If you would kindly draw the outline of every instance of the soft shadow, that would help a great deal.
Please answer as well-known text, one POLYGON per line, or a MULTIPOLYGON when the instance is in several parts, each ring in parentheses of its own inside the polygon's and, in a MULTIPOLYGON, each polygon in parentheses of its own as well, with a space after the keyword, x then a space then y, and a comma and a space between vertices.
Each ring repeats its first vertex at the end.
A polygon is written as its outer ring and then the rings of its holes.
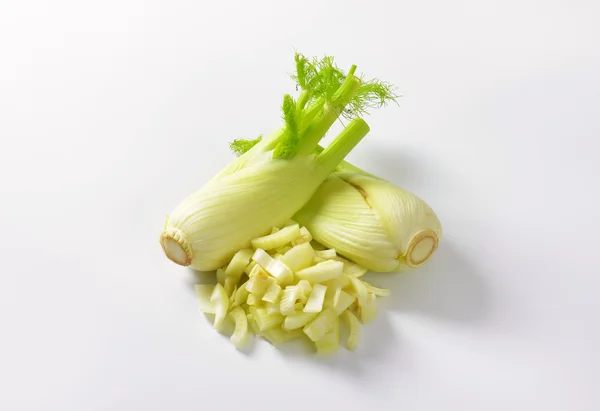
POLYGON ((450 239, 444 238, 441 242, 438 250, 427 264, 408 273, 369 273, 364 276, 365 280, 375 285, 391 289, 392 297, 380 299, 380 306, 382 310, 390 309, 406 312, 416 312, 448 320, 463 322, 479 322, 483 320, 489 311, 490 303, 490 294, 483 277, 470 262, 455 249, 450 239))
POLYGON ((406 188, 415 187, 424 182, 422 181, 423 175, 418 174, 416 164, 418 162, 423 162, 423 158, 416 153, 414 148, 410 147, 391 150, 386 146, 379 144, 372 143, 361 148, 360 157, 356 157, 356 161, 352 163, 362 169, 367 171, 372 174, 383 178, 396 185, 406 188))
MULTIPOLYGON (((483 273, 478 272, 475 266, 465 255, 461 254, 460 249, 450 236, 446 235, 441 242, 439 248, 429 262, 422 267, 407 273, 367 273, 365 280, 379 286, 390 288, 393 297, 380 299, 381 312, 388 309, 406 312, 414 312, 459 322, 475 322, 483 320, 489 311, 490 301, 490 293, 484 280, 483 273)), ((429 186, 436 185, 431 179, 431 172, 435 172, 436 166, 425 164, 422 156, 418 156, 414 148, 409 147, 392 150, 382 145, 371 144, 362 151, 368 158, 377 158, 368 167, 369 172, 385 178, 392 183, 408 189, 424 185, 429 186), (427 173, 418 171, 428 169, 427 173)), ((362 166, 357 162, 356 166, 362 166)))
POLYGON ((202 272, 187 268, 188 275, 186 277, 185 282, 193 292, 196 284, 216 284, 216 275, 214 271, 206 272, 202 272))

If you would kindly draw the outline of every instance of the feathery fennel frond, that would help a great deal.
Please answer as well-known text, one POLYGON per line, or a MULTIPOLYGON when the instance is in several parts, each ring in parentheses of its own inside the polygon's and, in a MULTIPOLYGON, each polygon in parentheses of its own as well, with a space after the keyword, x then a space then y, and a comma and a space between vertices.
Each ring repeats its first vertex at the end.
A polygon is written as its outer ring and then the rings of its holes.
POLYGON ((283 118, 285 122, 285 130, 283 135, 276 147, 273 154, 273 158, 291 158, 296 155, 299 145, 298 125, 296 115, 296 102, 288 93, 284 97, 282 108, 283 114, 283 118))
POLYGON ((395 93, 394 88, 390 83, 385 82, 375 79, 363 82, 357 92, 349 103, 343 114, 345 118, 350 119, 359 116, 368 114, 369 109, 376 109, 384 106, 391 102, 397 103, 399 95, 395 93))
POLYGON ((236 139, 232 142, 230 142, 230 150, 234 152, 235 155, 239 157, 243 154, 248 151, 262 140, 262 135, 254 139, 236 139))
POLYGON ((316 58, 310 60, 300 53, 296 53, 295 57, 296 67, 296 73, 290 77, 300 86, 303 91, 306 91, 309 97, 307 102, 311 102, 323 97, 326 101, 330 100, 335 92, 342 84, 346 76, 344 72, 336 66, 334 58, 330 56, 326 56, 320 59, 316 58))
MULTIPOLYGON (((358 118, 366 114, 372 109, 382 107, 391 101, 395 103, 398 97, 391 84, 375 79, 366 81, 355 76, 356 65, 346 73, 337 66, 333 57, 309 58, 300 53, 294 55, 295 72, 291 77, 302 90, 296 100, 290 95, 285 95, 282 107, 282 115, 285 125, 279 137, 272 141, 266 149, 273 150, 273 158, 289 159, 299 154, 307 154, 314 150, 319 141, 337 118, 351 120, 358 118)), ((236 140, 230 148, 239 156, 253 147, 259 140, 236 140)))

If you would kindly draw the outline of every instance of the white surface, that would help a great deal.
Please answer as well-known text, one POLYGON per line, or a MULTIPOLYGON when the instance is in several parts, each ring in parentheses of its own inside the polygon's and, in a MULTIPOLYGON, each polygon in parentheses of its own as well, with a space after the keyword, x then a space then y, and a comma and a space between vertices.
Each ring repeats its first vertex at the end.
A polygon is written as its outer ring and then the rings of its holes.
POLYGON ((600 4, 596 1, 303 1, 133 1, 7 1, 0 7, 0 181, 0 273, 0 410, 322 410, 599 410, 600 268, 598 263, 600 90, 600 4), (285 75, 292 70, 293 47, 309 55, 334 54, 344 67, 356 62, 360 71, 396 83, 403 96, 399 107, 389 107, 368 118, 373 130, 350 160, 421 195, 435 208, 444 225, 446 235, 435 258, 426 268, 405 276, 373 276, 371 281, 394 289, 355 355, 344 351, 330 360, 282 352, 260 342, 249 355, 238 353, 200 314, 192 290, 193 276, 164 257, 156 240, 167 212, 232 158, 226 142, 267 132, 278 125, 280 97, 295 86, 285 75))

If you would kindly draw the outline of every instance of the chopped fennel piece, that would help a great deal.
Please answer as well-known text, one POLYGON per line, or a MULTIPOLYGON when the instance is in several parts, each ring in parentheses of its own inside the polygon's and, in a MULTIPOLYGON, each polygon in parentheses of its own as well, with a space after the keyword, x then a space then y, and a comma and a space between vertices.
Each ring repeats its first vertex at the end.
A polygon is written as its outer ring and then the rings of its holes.
POLYGON ((378 313, 378 307, 376 303, 376 298, 374 294, 368 294, 367 304, 363 305, 359 305, 359 318, 362 324, 367 324, 375 320, 378 313))
POLYGON ((253 306, 260 305, 261 303, 261 297, 254 294, 249 294, 246 302, 249 306, 253 306))
POLYGON ((303 327, 311 321, 317 316, 317 313, 311 313, 301 312, 299 313, 293 314, 286 316, 283 322, 283 329, 287 330, 291 330, 298 329, 303 327))
POLYGON ((254 268, 257 264, 257 262, 255 261, 250 261, 250 262, 246 267, 244 271, 247 275, 251 275, 250 274, 254 268))
POLYGON ((378 313, 378 307, 375 303, 371 303, 366 305, 359 308, 360 320, 363 324, 367 324, 375 320, 378 313))
POLYGON ((339 299, 341 295, 342 289, 341 285, 337 282, 335 287, 335 291, 333 295, 332 302, 332 307, 335 307, 336 304, 338 304, 339 299))
POLYGON ((291 242, 292 246, 295 246, 306 243, 310 243, 309 242, 306 237, 303 237, 303 236, 291 242))
POLYGON ((391 293, 389 289, 379 288, 372 285, 361 280, 363 283, 368 292, 373 294, 376 296, 381 296, 386 297, 391 295, 391 293))
POLYGON ((248 275, 249 278, 251 278, 260 274, 265 275, 263 276, 268 275, 267 271, 259 264, 255 264, 254 266, 248 275))
POLYGON ((285 227, 274 233, 262 237, 256 238, 251 241, 252 246, 256 249, 270 250, 275 249, 282 247, 298 238, 302 235, 300 228, 298 224, 294 225, 285 227))
POLYGON ((279 345, 294 339, 301 338, 303 335, 302 330, 285 331, 279 328, 272 328, 272 329, 265 331, 261 333, 262 337, 266 339, 269 342, 274 345, 279 345))
POLYGON ((259 336, 263 334, 260 331, 259 327, 252 313, 247 313, 246 315, 248 324, 253 334, 259 336))
POLYGON ((336 251, 335 249, 327 249, 325 250, 319 251, 315 251, 315 256, 320 258, 324 260, 331 259, 335 258, 337 256, 336 251))
POLYGON ((368 269, 353 263, 348 264, 350 265, 345 266, 345 268, 344 273, 349 276, 354 277, 360 277, 365 274, 367 273, 368 269))
POLYGON ((345 274, 343 274, 343 275, 337 278, 337 280, 340 284, 342 288, 345 288, 351 286, 351 281, 350 278, 353 278, 345 274))
POLYGON ((300 229, 301 236, 305 237, 309 240, 307 241, 310 242, 314 239, 313 238, 309 231, 306 227, 302 226, 300 229))
POLYGON ((359 277, 367 273, 368 269, 337 255, 336 257, 333 257, 334 260, 341 261, 344 265, 343 273, 347 275, 353 277, 359 277))
POLYGON ((317 341, 321 339, 334 327, 337 316, 333 310, 329 309, 326 309, 317 315, 317 317, 304 327, 303 331, 313 342, 317 341))
POLYGON ((230 309, 234 307, 235 300, 235 296, 237 292, 238 289, 236 284, 233 289, 230 295, 229 293, 229 299, 230 309))
POLYGON ((273 234, 281 230, 279 228, 274 226, 273 228, 272 226, 271 234, 273 234))
POLYGON ((249 296, 249 292, 246 287, 248 281, 247 281, 241 285, 240 286, 237 290, 234 296, 234 301, 231 307, 235 307, 247 302, 248 296, 249 296))
POLYGON ((265 331, 280 325, 283 321, 283 316, 279 313, 269 314, 265 308, 253 307, 249 308, 261 332, 265 331))
POLYGON ((257 249, 253 257, 254 260, 272 276, 275 277, 280 284, 288 284, 292 282, 294 277, 293 272, 281 261, 273 259, 268 253, 261 249, 257 249))
POLYGON ((315 265, 322 262, 326 261, 326 259, 321 257, 315 256, 313 259, 313 265, 315 265))
POLYGON ((214 306, 215 312, 214 326, 218 331, 222 330, 223 323, 227 314, 229 307, 229 298, 226 293, 225 290, 221 284, 217 284, 214 289, 210 299, 211 304, 214 306))
POLYGON ((312 263, 314 256, 314 251, 309 243, 305 243, 295 246, 285 253, 281 261, 294 272, 310 267, 312 263))
POLYGON ((341 289, 339 293, 334 299, 334 304, 333 309, 337 315, 340 315, 351 306, 354 302, 356 298, 342 290, 341 289))
POLYGON ((297 284, 296 286, 298 287, 299 291, 299 300, 302 302, 306 302, 312 290, 312 287, 308 281, 304 280, 300 280, 297 284))
POLYGON ((343 264, 342 262, 331 260, 327 260, 316 265, 296 272, 296 277, 301 280, 304 279, 312 283, 321 283, 342 276, 343 264))
POLYGON ((247 290, 252 294, 262 297, 269 287, 273 282, 272 278, 268 276, 268 274, 260 269, 260 267, 256 267, 259 269, 254 269, 258 272, 254 275, 251 275, 246 285, 247 290))
POLYGON ((354 292, 358 300, 358 305, 361 307, 368 304, 368 292, 362 281, 357 278, 351 277, 350 276, 350 280, 352 284, 354 292))
POLYGON ((225 276, 234 278, 238 283, 243 273, 246 267, 247 267, 254 252, 254 250, 250 249, 242 249, 235 254, 230 262, 227 266, 225 270, 225 276))
POLYGON ((211 296, 215 288, 215 285, 197 284, 195 286, 195 290, 198 300, 200 304, 200 312, 211 314, 215 314, 215 308, 211 302, 210 303, 211 296))
POLYGON ((341 291, 341 285, 336 279, 325 282, 324 284, 327 288, 323 305, 324 308, 334 308, 334 302, 337 295, 339 298, 339 294, 341 291))
POLYGON ((226 277, 225 279, 224 288, 228 296, 232 296, 237 287, 237 282, 238 284, 239 280, 232 277, 226 277))
POLYGON ((344 320, 349 330, 348 338, 346 344, 346 349, 353 351, 357 348, 360 338, 360 327, 361 327, 359 319, 352 313, 347 310, 341 314, 342 320, 344 320))
POLYGON ((276 253, 271 257, 275 260, 282 260, 280 259, 284 256, 283 255, 279 253, 276 253))
POLYGON ((254 254, 252 258, 253 262, 254 261, 266 269, 266 268, 272 259, 266 251, 262 249, 257 249, 254 254))
POLYGON ((291 269, 286 266, 282 261, 278 260, 273 260, 267 270, 280 284, 284 285, 292 283, 294 280, 294 275, 291 269))
POLYGON ((330 331, 321 339, 315 342, 316 348, 318 354, 330 354, 337 351, 340 345, 340 332, 339 317, 336 317, 334 321, 334 325, 331 331, 330 331))
POLYGON ((292 249, 292 247, 288 245, 289 246, 286 246, 279 248, 276 250, 279 254, 283 255, 285 254, 292 249))
POLYGON ((310 243, 313 239, 312 235, 310 233, 306 227, 302 227, 301 229, 300 227, 301 236, 291 242, 293 246, 294 246, 305 243, 310 243))
POLYGON ((281 294, 282 290, 280 286, 277 283, 273 282, 269 287, 265 293, 262 299, 263 301, 271 303, 277 303, 281 294))
POLYGON ((295 307, 296 301, 298 300, 301 290, 296 286, 287 286, 283 291, 281 296, 280 309, 281 314, 286 315, 294 314, 296 312, 295 307))
POLYGON ((245 344, 247 340, 249 330, 248 329, 248 323, 245 311, 240 307, 234 307, 229 313, 229 317, 235 323, 235 328, 233 333, 230 338, 232 342, 238 349, 242 348, 245 344))
POLYGON ((312 235, 310 233, 306 227, 301 227, 300 230, 301 236, 293 241, 292 240, 292 245, 296 245, 304 243, 310 243, 313 239, 312 235))
POLYGON ((339 341, 339 334, 337 334, 330 332, 321 340, 316 342, 315 343, 317 354, 324 355, 331 354, 338 351, 340 346, 339 341))
POLYGON ((268 302, 265 304, 265 308, 268 314, 280 313, 280 307, 279 303, 272 303, 268 302))
POLYGON ((315 284, 311 291, 310 296, 303 310, 306 313, 317 313, 323 311, 323 303, 325 298, 325 294, 328 288, 324 285, 319 284, 315 284))

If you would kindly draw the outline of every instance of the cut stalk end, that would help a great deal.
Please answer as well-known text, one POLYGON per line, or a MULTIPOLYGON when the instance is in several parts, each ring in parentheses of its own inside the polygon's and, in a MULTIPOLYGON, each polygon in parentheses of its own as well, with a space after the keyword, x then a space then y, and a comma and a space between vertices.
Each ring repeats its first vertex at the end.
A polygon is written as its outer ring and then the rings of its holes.
POLYGON ((166 230, 161 233, 160 239, 160 243, 167 258, 179 265, 188 266, 192 264, 192 251, 185 238, 184 234, 177 230, 166 230))
POLYGON ((367 123, 362 118, 354 118, 347 126, 317 157, 317 159, 320 163, 323 173, 330 174, 356 145, 366 136, 370 129, 367 123))
POLYGON ((404 258, 407 264, 411 267, 415 268, 421 266, 426 263, 436 250, 439 242, 439 236, 432 230, 427 229, 421 231, 414 235, 410 241, 404 258))

